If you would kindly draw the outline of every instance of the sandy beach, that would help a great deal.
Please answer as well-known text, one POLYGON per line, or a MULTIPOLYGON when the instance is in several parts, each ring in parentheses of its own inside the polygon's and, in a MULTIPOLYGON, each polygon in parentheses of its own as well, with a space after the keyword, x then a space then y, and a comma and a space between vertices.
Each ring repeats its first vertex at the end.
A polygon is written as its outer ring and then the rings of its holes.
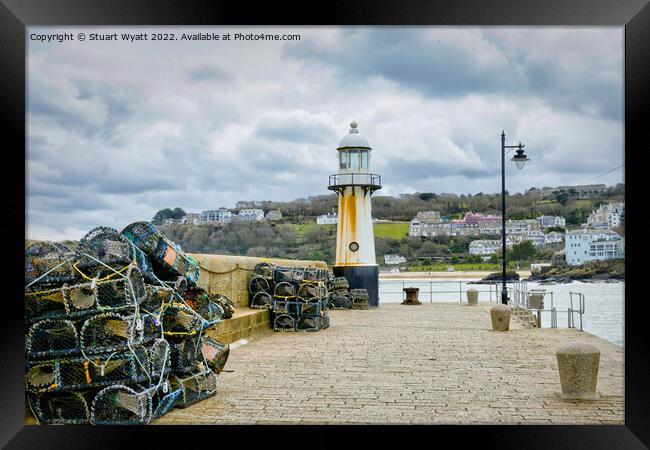
MULTIPOLYGON (((494 272, 490 271, 434 271, 432 272, 383 272, 379 274, 379 278, 386 279, 480 279, 494 272)), ((517 271, 521 280, 529 277, 531 272, 526 270, 517 271)))

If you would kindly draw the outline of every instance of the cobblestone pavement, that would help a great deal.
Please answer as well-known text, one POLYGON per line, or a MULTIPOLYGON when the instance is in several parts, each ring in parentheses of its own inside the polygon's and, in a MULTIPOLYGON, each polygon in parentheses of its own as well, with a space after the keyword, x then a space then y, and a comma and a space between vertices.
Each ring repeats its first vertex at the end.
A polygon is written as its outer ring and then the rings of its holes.
POLYGON ((368 311, 347 310, 330 312, 332 327, 315 333, 270 333, 232 351, 224 373, 219 376, 219 390, 216 396, 184 409, 176 409, 154 423, 160 424, 343 423, 501 424, 624 424, 624 352, 622 348, 587 333, 572 329, 512 329, 507 332, 491 331, 489 309, 494 303, 481 303, 478 307, 452 303, 434 303, 415 306, 387 304, 368 311), (588 402, 564 401, 558 397, 561 390, 555 352, 562 343, 580 339, 595 344, 601 351, 598 390, 602 399, 588 402))

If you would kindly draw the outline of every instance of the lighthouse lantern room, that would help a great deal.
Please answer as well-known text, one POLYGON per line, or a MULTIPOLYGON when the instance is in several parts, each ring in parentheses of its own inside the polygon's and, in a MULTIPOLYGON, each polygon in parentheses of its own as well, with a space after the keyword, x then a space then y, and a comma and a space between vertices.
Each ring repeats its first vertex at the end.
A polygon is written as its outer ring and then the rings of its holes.
POLYGON ((338 174, 330 175, 328 189, 338 193, 338 215, 336 259, 333 270, 335 276, 345 276, 348 280, 351 289, 362 288, 368 290, 370 306, 378 306, 378 267, 376 263, 373 227, 371 215, 371 194, 381 188, 381 176, 370 173, 370 154, 372 149, 365 138, 359 134, 358 124, 353 121, 350 125, 349 133, 341 139, 338 148, 338 174))

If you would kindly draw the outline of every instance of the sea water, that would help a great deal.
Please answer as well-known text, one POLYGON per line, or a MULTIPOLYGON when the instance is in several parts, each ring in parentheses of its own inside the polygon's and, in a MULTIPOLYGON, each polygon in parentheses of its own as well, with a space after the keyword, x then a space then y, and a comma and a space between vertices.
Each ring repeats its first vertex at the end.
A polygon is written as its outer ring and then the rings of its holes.
MULTIPOLYGON (((545 289, 547 293, 544 299, 544 309, 551 309, 551 291, 553 304, 557 311, 557 328, 566 328, 568 324, 568 309, 570 305, 571 292, 584 294, 585 311, 581 321, 584 330, 620 346, 624 346, 624 282, 594 282, 590 283, 574 281, 566 284, 541 284, 537 282, 527 282, 527 289, 545 289)), ((379 282, 379 303, 401 303, 404 298, 403 287, 420 287, 419 300, 424 303, 431 302, 467 302, 465 291, 470 288, 479 290, 479 301, 500 301, 500 294, 494 285, 480 284, 472 284, 470 279, 391 279, 381 278, 379 282)), ((542 327, 546 328, 551 326, 551 312, 542 312, 542 327)), ((573 316, 575 328, 580 329, 580 318, 577 312, 573 316)), ((573 309, 579 309, 578 297, 573 295, 573 309)))

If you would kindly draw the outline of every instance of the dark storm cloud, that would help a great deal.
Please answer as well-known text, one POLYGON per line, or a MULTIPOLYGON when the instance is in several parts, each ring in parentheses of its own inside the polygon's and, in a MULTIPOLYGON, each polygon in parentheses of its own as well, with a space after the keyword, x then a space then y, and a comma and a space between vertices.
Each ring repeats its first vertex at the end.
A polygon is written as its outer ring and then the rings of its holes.
MULTIPOLYGON (((436 29, 430 32, 415 32, 411 29, 392 29, 374 28, 342 31, 341 46, 324 46, 316 39, 286 45, 284 57, 315 62, 338 69, 338 74, 343 81, 363 82, 370 77, 381 77, 397 83, 403 88, 420 92, 428 97, 443 98, 457 97, 472 94, 502 93, 522 95, 534 95, 544 98, 554 107, 595 114, 614 119, 622 119, 622 84, 619 77, 600 76, 607 71, 620 74, 623 67, 610 67, 609 62, 600 60, 596 49, 606 39, 612 40, 612 36, 597 36, 592 39, 590 52, 582 53, 585 62, 574 71, 571 61, 554 65, 553 54, 538 58, 530 58, 519 49, 506 48, 498 34, 471 29, 463 36, 457 35, 455 30, 436 29)), ((576 45, 584 45, 585 37, 577 30, 564 33, 565 39, 556 50, 559 55, 576 45)), ((528 37, 531 33, 539 40, 540 30, 522 29, 511 32, 524 48, 528 37)))
POLYGON ((583 74, 579 77, 568 75, 561 70, 547 63, 528 63, 523 66, 523 71, 526 77, 527 85, 531 92, 540 97, 545 97, 550 106, 556 109, 569 109, 584 113, 590 113, 590 108, 595 108, 593 114, 616 120, 621 120, 623 116, 623 97, 622 84, 614 80, 598 80, 594 74, 583 74))
POLYGON ((342 46, 323 48, 314 40, 286 46, 285 56, 300 59, 318 61, 338 68, 343 78, 361 81, 370 76, 380 76, 399 83, 404 87, 418 90, 429 96, 444 97, 452 97, 475 92, 492 92, 512 87, 516 80, 515 74, 498 66, 499 61, 480 61, 473 53, 477 48, 463 47, 460 42, 450 41, 442 37, 438 39, 407 29, 385 29, 380 28, 373 30, 347 30, 343 32, 342 46))

